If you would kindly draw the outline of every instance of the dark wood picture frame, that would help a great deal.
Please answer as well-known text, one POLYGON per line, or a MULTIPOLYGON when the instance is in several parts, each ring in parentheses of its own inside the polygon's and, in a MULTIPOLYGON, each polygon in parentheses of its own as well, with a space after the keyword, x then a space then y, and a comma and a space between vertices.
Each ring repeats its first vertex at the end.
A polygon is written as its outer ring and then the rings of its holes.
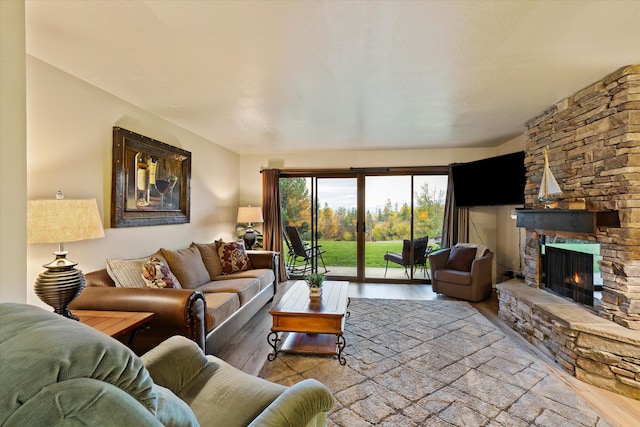
POLYGON ((190 223, 190 197, 191 153, 181 149, 118 127, 113 127, 113 158, 111 214, 111 226, 115 228, 190 223))

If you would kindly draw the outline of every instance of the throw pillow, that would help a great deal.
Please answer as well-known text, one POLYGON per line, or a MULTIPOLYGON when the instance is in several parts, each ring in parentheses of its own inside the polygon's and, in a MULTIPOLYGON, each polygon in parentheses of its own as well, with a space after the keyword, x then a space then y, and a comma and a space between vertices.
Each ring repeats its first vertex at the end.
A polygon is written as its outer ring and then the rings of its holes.
POLYGON ((142 276, 147 287, 152 288, 173 288, 180 289, 181 287, 177 279, 165 263, 155 256, 152 256, 149 260, 142 265, 142 276))
POLYGON ((252 269, 251 263, 243 244, 236 242, 224 242, 220 240, 216 242, 218 253, 222 267, 222 274, 230 274, 247 270, 252 269))
POLYGON ((451 249, 448 260, 446 268, 461 271, 471 271, 472 262, 475 259, 477 248, 473 247, 459 246, 455 246, 451 249))
POLYGON ((119 259, 107 259, 106 264, 106 269, 108 274, 114 282, 117 287, 138 288, 143 288, 147 286, 140 274, 141 269, 143 264, 149 260, 149 256, 144 258, 132 259, 127 259, 123 260, 119 259))
POLYGON ((471 243, 463 243, 459 242, 454 246, 461 246, 468 247, 477 248, 475 257, 476 259, 480 258, 485 255, 485 252, 489 249, 487 246, 479 244, 471 243))
POLYGON ((163 248, 160 250, 163 257, 166 261, 171 271, 177 278, 182 287, 190 289, 194 289, 210 281, 209 274, 204 264, 199 251, 196 247, 190 247, 185 249, 181 249, 176 251, 168 250, 163 248))
POLYGON ((209 273, 211 281, 213 280, 218 276, 222 275, 222 267, 215 242, 207 244, 192 243, 192 247, 193 246, 197 247, 201 255, 206 268, 209 273))

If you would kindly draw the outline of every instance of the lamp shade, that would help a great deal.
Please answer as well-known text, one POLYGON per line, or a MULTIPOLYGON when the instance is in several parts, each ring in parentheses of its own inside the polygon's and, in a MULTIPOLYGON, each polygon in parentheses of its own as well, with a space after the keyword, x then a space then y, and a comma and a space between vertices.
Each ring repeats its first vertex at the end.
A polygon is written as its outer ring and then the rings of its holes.
POLYGON ((31 244, 46 243, 61 243, 100 238, 105 236, 99 211, 95 199, 39 199, 28 201, 27 214, 27 242, 31 244))
POLYGON ((260 223, 264 222, 261 207, 254 207, 248 206, 250 207, 239 207, 238 211, 237 222, 240 223, 260 223))

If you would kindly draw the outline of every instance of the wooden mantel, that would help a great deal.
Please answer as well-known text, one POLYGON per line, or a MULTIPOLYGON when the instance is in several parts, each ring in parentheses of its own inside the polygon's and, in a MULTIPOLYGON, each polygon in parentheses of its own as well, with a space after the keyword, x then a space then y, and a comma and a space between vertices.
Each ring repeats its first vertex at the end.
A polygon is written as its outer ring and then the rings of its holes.
POLYGON ((599 227, 606 227, 619 228, 620 226, 618 211, 601 211, 597 212, 584 210, 543 209, 545 210, 523 209, 517 209, 517 215, 516 226, 529 229, 553 230, 579 233, 594 234, 599 227))

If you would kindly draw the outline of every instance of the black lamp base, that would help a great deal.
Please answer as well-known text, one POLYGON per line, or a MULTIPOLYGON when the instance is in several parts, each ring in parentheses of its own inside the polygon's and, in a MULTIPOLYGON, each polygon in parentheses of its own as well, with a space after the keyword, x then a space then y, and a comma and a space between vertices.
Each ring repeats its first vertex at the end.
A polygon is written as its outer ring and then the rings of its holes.
POLYGON ((80 319, 69 311, 68 306, 80 293, 84 289, 85 283, 85 278, 81 271, 74 268, 76 264, 65 259, 66 254, 56 254, 56 259, 51 263, 44 266, 48 269, 40 274, 36 280, 34 287, 34 291, 39 298, 44 302, 54 308, 54 311, 64 317, 78 320, 80 319))
POLYGON ((246 250, 251 250, 253 247, 257 240, 257 235, 255 231, 253 230, 251 226, 249 226, 245 233, 243 237, 244 242, 246 250))

